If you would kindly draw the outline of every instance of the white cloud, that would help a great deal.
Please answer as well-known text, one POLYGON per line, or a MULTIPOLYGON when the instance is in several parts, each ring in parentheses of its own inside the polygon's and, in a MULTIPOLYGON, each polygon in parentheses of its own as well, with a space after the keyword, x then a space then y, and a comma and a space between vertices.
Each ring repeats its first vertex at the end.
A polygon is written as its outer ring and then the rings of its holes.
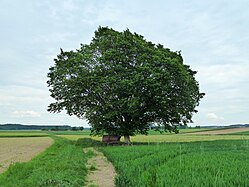
POLYGON ((207 118, 213 120, 217 121, 220 120, 224 120, 224 118, 215 114, 216 113, 208 113, 207 116, 207 118))
POLYGON ((0 101, 1 105, 9 104, 18 105, 23 105, 23 106, 27 105, 27 104, 31 106, 32 105, 37 104, 41 105, 45 101, 49 101, 49 94, 48 90, 42 89, 38 89, 31 85, 32 86, 17 86, 13 85, 15 86, 2 86, 2 88, 0 88, 0 101))
POLYGON ((247 9, 249 1, 241 0, 229 3, 225 0, 215 1, 166 1, 160 0, 156 3, 140 0, 134 1, 113 1, 109 0, 91 1, 73 0, 51 1, 47 0, 34 2, 30 0, 20 3, 12 1, 2 0, 0 4, 1 9, 0 16, 0 22, 2 27, 0 50, 0 68, 1 72, 0 87, 0 119, 4 122, 15 121, 25 123, 34 123, 75 124, 86 123, 65 114, 50 114, 46 111, 48 104, 52 102, 46 83, 49 66, 53 65, 53 60, 59 52, 59 48, 66 50, 73 50, 79 47, 79 43, 89 43, 95 29, 100 25, 110 27, 120 31, 129 28, 132 32, 136 32, 154 43, 160 43, 173 50, 182 50, 185 63, 190 65, 193 69, 198 71, 197 78, 200 84, 201 91, 207 93, 198 108, 199 112, 194 116, 199 124, 221 123, 228 124, 240 122, 248 124, 249 89, 248 85, 249 79, 248 69, 249 65, 248 61, 249 57, 248 48, 249 39, 248 34, 248 20, 249 13, 247 9), (38 116, 30 111, 40 113, 44 118, 25 117, 19 118, 14 116, 38 116), (221 116, 225 117, 223 121, 221 116))
POLYGON ((11 113, 13 114, 12 115, 15 117, 22 117, 20 118, 25 117, 40 117, 41 116, 38 112, 32 111, 15 111, 11 113))
POLYGON ((226 86, 228 85, 233 86, 233 85, 249 78, 248 72, 249 66, 249 64, 240 63, 236 63, 234 64, 225 64, 207 65, 199 67, 197 76, 202 84, 212 84, 220 86, 226 86))

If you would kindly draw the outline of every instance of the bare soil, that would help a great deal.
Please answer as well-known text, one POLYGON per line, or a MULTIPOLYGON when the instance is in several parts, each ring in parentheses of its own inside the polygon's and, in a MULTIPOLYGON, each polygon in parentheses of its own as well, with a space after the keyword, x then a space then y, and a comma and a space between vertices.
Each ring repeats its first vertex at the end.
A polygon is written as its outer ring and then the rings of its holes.
POLYGON ((199 132, 189 133, 187 134, 202 135, 219 135, 228 134, 240 132, 247 131, 249 131, 249 128, 233 128, 229 129, 216 130, 210 131, 205 131, 199 132))
POLYGON ((87 182, 86 186, 89 187, 115 187, 114 181, 116 174, 116 172, 113 166, 102 153, 98 151, 93 148, 88 148, 84 150, 85 152, 89 151, 93 151, 95 155, 91 158, 89 159, 87 164, 90 171, 87 177, 87 182))
POLYGON ((39 153, 43 151, 50 146, 53 142, 52 138, 46 137, 29 137, 27 138, 0 138, 0 173, 6 170, 10 165, 15 163, 18 162, 25 162, 30 160, 39 153))

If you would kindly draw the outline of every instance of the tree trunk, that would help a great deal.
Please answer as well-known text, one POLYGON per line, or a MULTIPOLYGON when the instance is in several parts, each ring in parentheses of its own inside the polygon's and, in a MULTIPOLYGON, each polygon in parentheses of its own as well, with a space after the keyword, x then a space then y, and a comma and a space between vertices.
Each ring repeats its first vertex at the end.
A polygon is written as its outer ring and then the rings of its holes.
POLYGON ((128 135, 124 135, 124 141, 127 145, 131 145, 130 136, 128 135))

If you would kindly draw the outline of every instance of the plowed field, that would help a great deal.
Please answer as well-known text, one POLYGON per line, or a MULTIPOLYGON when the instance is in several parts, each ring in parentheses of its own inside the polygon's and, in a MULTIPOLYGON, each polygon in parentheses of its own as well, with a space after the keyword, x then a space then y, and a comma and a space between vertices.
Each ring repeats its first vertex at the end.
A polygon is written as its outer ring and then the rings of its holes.
POLYGON ((189 134, 204 135, 217 135, 221 134, 219 135, 226 134, 230 134, 234 133, 241 132, 249 131, 249 128, 232 128, 230 129, 223 129, 219 130, 205 131, 199 132, 189 133, 189 134))
POLYGON ((14 164, 16 162, 25 162, 30 160, 39 153, 43 151, 53 143, 52 139, 48 137, 30 137, 28 138, 0 138, 0 173, 4 171, 8 168, 10 164, 14 164))

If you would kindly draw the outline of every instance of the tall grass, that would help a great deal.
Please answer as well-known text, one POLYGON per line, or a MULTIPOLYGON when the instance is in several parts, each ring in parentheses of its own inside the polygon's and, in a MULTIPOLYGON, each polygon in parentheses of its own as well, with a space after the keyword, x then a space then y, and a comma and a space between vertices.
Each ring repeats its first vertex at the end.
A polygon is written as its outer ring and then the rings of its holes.
POLYGON ((129 186, 130 187, 152 187, 154 186, 159 187, 172 186, 176 187, 189 186, 242 186, 249 186, 249 144, 248 140, 231 140, 226 141, 199 142, 181 143, 175 143, 147 145, 126 147, 110 147, 100 148, 100 149, 114 165, 118 173, 116 180, 116 185, 119 187, 129 186))
POLYGON ((70 186, 72 187, 83 186, 85 182, 85 177, 87 173, 86 164, 87 159, 87 155, 83 152, 81 147, 75 145, 75 143, 71 141, 56 137, 54 137, 55 143, 44 152, 40 154, 29 162, 25 163, 18 163, 10 167, 7 171, 0 175, 0 187, 41 187, 70 186))

